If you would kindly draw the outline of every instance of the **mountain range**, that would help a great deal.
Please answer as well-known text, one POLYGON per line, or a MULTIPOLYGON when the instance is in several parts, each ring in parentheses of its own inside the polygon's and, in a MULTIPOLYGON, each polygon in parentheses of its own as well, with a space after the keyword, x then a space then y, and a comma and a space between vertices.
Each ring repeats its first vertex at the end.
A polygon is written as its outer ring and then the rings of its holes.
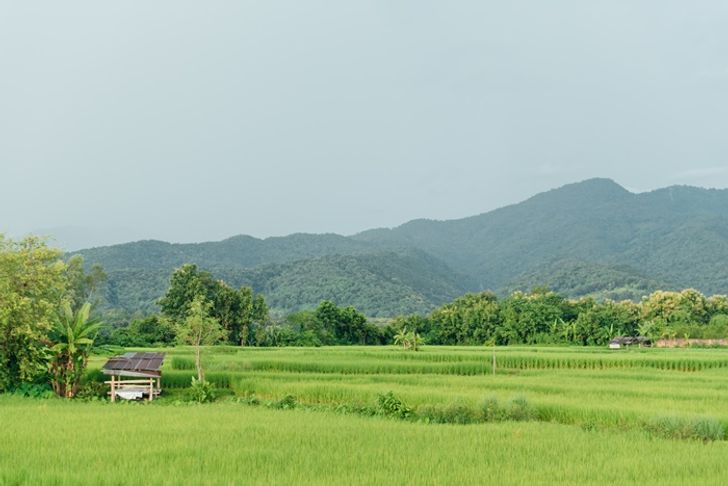
POLYGON ((352 236, 300 234, 263 239, 240 235, 218 242, 176 244, 147 240, 78 251, 88 264, 101 264, 110 276, 104 294, 106 307, 145 312, 154 311, 156 299, 164 293, 171 272, 184 263, 194 263, 234 285, 248 285, 265 294, 270 306, 283 312, 312 307, 325 298, 342 305, 353 305, 371 316, 389 316, 402 313, 425 312, 463 293, 488 289, 503 293, 517 289, 547 286, 572 297, 591 295, 597 298, 636 299, 654 290, 692 287, 708 293, 728 293, 728 190, 675 186, 644 193, 632 193, 610 179, 591 179, 539 194, 528 200, 479 215, 455 220, 414 220, 393 229, 373 229, 352 236))

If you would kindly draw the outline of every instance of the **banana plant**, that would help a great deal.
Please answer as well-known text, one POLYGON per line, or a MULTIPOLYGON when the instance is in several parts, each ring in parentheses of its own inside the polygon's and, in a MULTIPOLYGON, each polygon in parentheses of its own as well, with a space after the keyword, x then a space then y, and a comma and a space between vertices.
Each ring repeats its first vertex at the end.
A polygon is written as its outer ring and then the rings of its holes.
POLYGON ((405 350, 408 348, 408 341, 409 341, 406 327, 403 327, 394 337, 394 341, 395 345, 402 345, 405 350))
POLYGON ((79 383, 87 364, 89 355, 93 347, 94 341, 102 323, 95 319, 90 318, 91 305, 87 302, 75 313, 69 303, 64 303, 61 310, 54 322, 50 334, 51 344, 50 349, 51 353, 50 366, 54 391, 60 396, 67 398, 72 398, 78 390, 79 383))

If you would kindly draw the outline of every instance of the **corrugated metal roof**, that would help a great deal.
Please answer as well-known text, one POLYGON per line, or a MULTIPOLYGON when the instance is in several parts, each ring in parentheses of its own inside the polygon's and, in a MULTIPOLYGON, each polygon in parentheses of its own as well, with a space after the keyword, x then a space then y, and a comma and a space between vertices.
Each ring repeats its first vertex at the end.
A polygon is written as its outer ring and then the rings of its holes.
POLYGON ((107 374, 122 375, 120 374, 132 373, 136 375, 161 376, 161 368, 165 357, 165 353, 153 352, 132 352, 111 358, 102 366, 102 371, 107 374))

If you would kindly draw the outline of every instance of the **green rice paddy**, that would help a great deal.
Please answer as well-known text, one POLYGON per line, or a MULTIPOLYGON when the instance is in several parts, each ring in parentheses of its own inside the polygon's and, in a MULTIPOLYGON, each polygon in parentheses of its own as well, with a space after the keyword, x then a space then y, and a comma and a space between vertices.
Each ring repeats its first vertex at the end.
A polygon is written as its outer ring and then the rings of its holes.
MULTIPOLYGON (((185 401, 193 370, 191 349, 169 349, 163 372, 164 396, 151 404, 127 404, 0 397, 0 484, 393 484, 726 484, 728 444, 723 431, 728 423, 728 351, 719 349, 638 349, 614 351, 588 348, 531 347, 487 348, 465 347, 427 347, 415 353, 391 347, 267 348, 216 347, 207 351, 207 376, 218 388, 219 401, 197 406, 185 401), (510 417, 487 423, 484 405, 495 401, 504 405, 523 399, 532 412, 520 422, 510 417), (378 397, 390 391, 413 411, 406 420, 375 416, 378 397), (711 432, 694 438, 675 431, 684 425, 711 432), (275 410, 275 404, 293 396, 296 410, 275 410), (428 423, 437 409, 440 417, 460 423, 428 423), (496 356, 495 375, 492 366, 493 352, 496 356)), ((90 366, 98 369, 105 358, 97 357, 90 366)))

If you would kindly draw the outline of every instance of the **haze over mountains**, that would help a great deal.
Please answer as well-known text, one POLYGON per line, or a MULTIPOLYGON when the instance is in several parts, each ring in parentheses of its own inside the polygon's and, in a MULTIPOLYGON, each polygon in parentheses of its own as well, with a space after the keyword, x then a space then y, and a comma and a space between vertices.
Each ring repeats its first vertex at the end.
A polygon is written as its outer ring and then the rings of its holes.
POLYGON ((387 316, 401 313, 424 312, 467 291, 490 289, 501 292, 547 285, 570 296, 593 295, 599 298, 637 299, 655 289, 694 287, 706 293, 728 293, 728 191, 677 186, 639 194, 631 193, 609 179, 592 179, 542 193, 518 204, 468 218, 447 221, 415 220, 393 229, 373 229, 353 236, 297 234, 263 240, 241 235, 221 241, 193 244, 173 244, 157 241, 142 241, 78 251, 89 264, 100 263, 110 276, 105 294, 108 307, 145 312, 153 309, 155 300, 164 293, 171 271, 185 263, 194 263, 234 285, 251 285, 256 291, 264 293, 271 307, 285 311, 316 306, 324 298, 342 305, 353 305, 371 316, 387 316))

